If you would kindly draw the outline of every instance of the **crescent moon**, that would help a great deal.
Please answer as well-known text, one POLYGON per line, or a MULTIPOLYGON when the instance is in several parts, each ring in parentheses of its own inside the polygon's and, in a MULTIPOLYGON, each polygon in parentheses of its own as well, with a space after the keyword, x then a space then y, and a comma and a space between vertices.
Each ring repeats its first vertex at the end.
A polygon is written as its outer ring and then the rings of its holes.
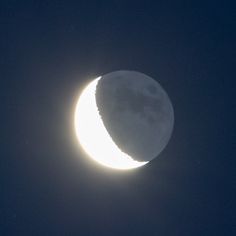
POLYGON ((80 144, 84 150, 90 157, 101 165, 115 169, 126 170, 141 167, 149 162, 142 162, 136 161, 130 156, 123 152, 116 144, 112 139, 105 127, 97 106, 95 97, 97 85, 102 76, 100 76, 88 84, 82 92, 77 103, 74 118, 74 124, 77 138, 80 144))

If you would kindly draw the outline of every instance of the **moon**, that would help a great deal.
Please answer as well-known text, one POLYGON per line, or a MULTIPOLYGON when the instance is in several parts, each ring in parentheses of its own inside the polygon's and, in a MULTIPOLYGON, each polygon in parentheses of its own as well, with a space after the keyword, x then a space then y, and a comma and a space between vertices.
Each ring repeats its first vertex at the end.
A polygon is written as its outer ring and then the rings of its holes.
POLYGON ((167 94, 157 81, 142 73, 134 71, 115 71, 92 80, 83 90, 78 100, 75 111, 74 120, 74 124, 77 138, 84 151, 94 160, 104 166, 121 170, 133 169, 145 165, 160 154, 167 144, 171 136, 174 123, 174 111, 170 100, 167 94))

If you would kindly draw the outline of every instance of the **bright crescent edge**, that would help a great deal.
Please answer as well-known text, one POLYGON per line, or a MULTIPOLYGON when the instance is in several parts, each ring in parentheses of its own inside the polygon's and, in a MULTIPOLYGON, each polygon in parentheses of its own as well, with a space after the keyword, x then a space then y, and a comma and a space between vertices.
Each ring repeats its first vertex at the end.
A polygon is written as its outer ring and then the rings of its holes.
POLYGON ((109 167, 114 169, 125 170, 132 169, 143 166, 149 162, 140 162, 136 161, 131 157, 119 149, 119 148, 114 142, 105 127, 102 119, 99 113, 96 101, 96 87, 98 83, 102 76, 100 76, 89 83, 82 92, 78 100, 76 107, 74 119, 74 123, 77 137, 80 144, 85 152, 94 160, 100 164, 104 166, 109 167))

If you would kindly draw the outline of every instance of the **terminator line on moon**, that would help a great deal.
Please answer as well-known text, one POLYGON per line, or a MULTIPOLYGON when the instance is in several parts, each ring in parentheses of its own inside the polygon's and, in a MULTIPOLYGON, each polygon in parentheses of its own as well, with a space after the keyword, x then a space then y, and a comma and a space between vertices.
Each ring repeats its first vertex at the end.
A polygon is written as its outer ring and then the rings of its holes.
POLYGON ((161 151, 165 148, 171 136, 174 123, 174 111, 169 97, 160 84, 148 76, 139 72, 131 71, 116 71, 99 77, 90 82, 82 92, 77 103, 75 112, 74 121, 77 138, 85 152, 93 159, 99 163, 105 166, 116 169, 133 169, 144 165, 159 155, 161 151))

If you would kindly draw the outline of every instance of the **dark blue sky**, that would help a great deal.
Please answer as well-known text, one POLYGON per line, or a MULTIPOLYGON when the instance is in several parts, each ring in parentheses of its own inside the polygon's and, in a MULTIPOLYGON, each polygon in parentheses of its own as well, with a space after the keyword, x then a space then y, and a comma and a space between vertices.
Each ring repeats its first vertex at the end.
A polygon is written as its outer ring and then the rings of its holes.
POLYGON ((184 1, 73 1, 17 1, 9 0, 0 2, 0 94, 1 98, 0 173, 0 236, 55 235, 135 235, 179 235, 183 236, 216 235, 236 235, 235 198, 236 193, 235 158, 235 39, 236 7, 228 1, 184 1), (115 172, 99 166, 85 156, 78 147, 73 128, 73 115, 75 103, 82 88, 91 78, 119 69, 137 70, 153 77, 165 88, 171 98, 175 112, 175 126, 173 135, 167 147, 159 157, 141 169, 129 172, 115 172))

